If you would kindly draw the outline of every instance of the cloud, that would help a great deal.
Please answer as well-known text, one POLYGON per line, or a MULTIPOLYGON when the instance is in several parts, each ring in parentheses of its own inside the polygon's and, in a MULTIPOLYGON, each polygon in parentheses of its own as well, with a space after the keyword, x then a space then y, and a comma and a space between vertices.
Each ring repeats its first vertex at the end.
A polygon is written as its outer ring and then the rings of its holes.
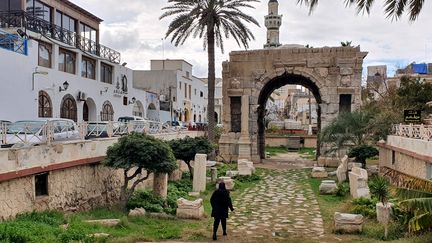
MULTIPOLYGON (((427 61, 432 62, 432 32, 428 30, 432 19, 432 15, 428 15, 432 10, 432 3, 426 3, 419 18, 416 22, 410 23, 406 17, 396 22, 385 18, 382 6, 378 4, 374 5, 370 15, 357 15, 355 8, 345 8, 343 1, 322 0, 312 15, 308 15, 308 10, 303 6, 296 5, 296 1, 285 1, 280 1, 279 13, 283 15, 283 20, 280 39, 283 44, 308 44, 315 47, 330 46, 340 46, 341 41, 351 41, 355 45, 360 45, 362 50, 369 52, 364 62, 365 66, 376 63, 389 65, 388 71, 392 72, 390 66, 398 64, 404 65, 413 61, 420 62, 427 61)), ((193 64, 195 76, 207 77, 207 52, 203 50, 202 40, 190 38, 183 46, 175 47, 166 40, 162 44, 170 19, 159 20, 160 15, 164 12, 160 9, 168 4, 166 0, 72 0, 73 2, 105 20, 101 26, 101 43, 121 52, 123 61, 127 61, 130 68, 149 69, 151 59, 169 58, 174 59, 182 58, 193 64)), ((267 13, 267 1, 263 0, 255 5, 256 9, 246 11, 249 15, 257 19, 262 27, 248 25, 257 39, 249 44, 251 49, 261 49, 266 39, 266 30, 264 26, 264 17, 267 13)), ((221 76, 222 62, 229 59, 229 52, 242 49, 231 39, 225 42, 225 53, 216 50, 216 75, 221 76)))

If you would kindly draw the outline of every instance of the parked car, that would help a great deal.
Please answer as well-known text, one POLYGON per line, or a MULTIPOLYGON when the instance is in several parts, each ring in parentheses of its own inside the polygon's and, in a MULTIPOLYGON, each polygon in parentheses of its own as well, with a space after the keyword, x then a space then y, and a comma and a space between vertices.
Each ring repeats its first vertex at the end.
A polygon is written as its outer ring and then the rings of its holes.
POLYGON ((7 127, 6 134, 6 144, 10 146, 14 144, 38 144, 46 142, 46 127, 48 124, 52 125, 53 133, 53 141, 59 141, 79 139, 80 138, 78 128, 74 121, 68 119, 52 118, 45 119, 39 118, 41 119, 29 120, 25 120, 19 121, 12 123, 7 127))
POLYGON ((126 123, 132 121, 144 121, 148 120, 142 117, 136 116, 122 116, 124 117, 119 117, 118 120, 119 122, 123 122, 126 123))
MULTIPOLYGON (((109 121, 101 121, 99 122, 89 122, 87 125, 87 133, 85 137, 85 139, 98 138, 104 138, 109 137, 108 132, 109 121)), ((117 122, 113 122, 112 124, 113 136, 120 136, 126 134, 127 134, 127 128, 125 124, 123 123, 117 122)))

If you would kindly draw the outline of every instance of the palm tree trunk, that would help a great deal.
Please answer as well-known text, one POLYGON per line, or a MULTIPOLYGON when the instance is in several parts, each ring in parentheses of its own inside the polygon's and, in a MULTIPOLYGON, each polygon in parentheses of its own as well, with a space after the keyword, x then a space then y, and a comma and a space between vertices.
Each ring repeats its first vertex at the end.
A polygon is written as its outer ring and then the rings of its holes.
POLYGON ((208 129, 208 139, 212 142, 216 142, 215 139, 215 115, 214 117, 215 109, 214 105, 215 85, 215 41, 214 24, 210 22, 207 27, 207 38, 208 44, 207 48, 208 52, 208 105, 207 109, 208 129))

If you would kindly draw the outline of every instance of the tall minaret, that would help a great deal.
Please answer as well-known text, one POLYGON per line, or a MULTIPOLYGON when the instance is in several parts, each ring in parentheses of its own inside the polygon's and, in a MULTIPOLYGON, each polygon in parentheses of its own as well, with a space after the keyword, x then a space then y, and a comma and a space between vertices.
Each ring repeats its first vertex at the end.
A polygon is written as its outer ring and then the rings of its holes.
POLYGON ((265 16, 265 25, 267 28, 267 42, 264 46, 264 48, 268 48, 281 46, 280 42, 279 41, 279 29, 281 25, 282 21, 282 15, 278 15, 278 9, 279 5, 277 0, 269 0, 268 7, 269 12, 267 16, 265 16))

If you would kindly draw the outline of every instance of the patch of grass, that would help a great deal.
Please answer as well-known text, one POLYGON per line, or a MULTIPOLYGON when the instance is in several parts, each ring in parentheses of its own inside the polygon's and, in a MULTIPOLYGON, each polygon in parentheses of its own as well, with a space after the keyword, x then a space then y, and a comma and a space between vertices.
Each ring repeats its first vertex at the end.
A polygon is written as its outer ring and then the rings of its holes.
POLYGON ((288 148, 287 148, 283 146, 278 147, 274 147, 266 146, 266 150, 265 150, 267 154, 271 156, 275 156, 279 154, 284 154, 289 152, 288 148))
POLYGON ((308 159, 315 159, 316 157, 316 148, 310 148, 302 147, 304 148, 300 148, 298 152, 300 155, 300 157, 308 159))

